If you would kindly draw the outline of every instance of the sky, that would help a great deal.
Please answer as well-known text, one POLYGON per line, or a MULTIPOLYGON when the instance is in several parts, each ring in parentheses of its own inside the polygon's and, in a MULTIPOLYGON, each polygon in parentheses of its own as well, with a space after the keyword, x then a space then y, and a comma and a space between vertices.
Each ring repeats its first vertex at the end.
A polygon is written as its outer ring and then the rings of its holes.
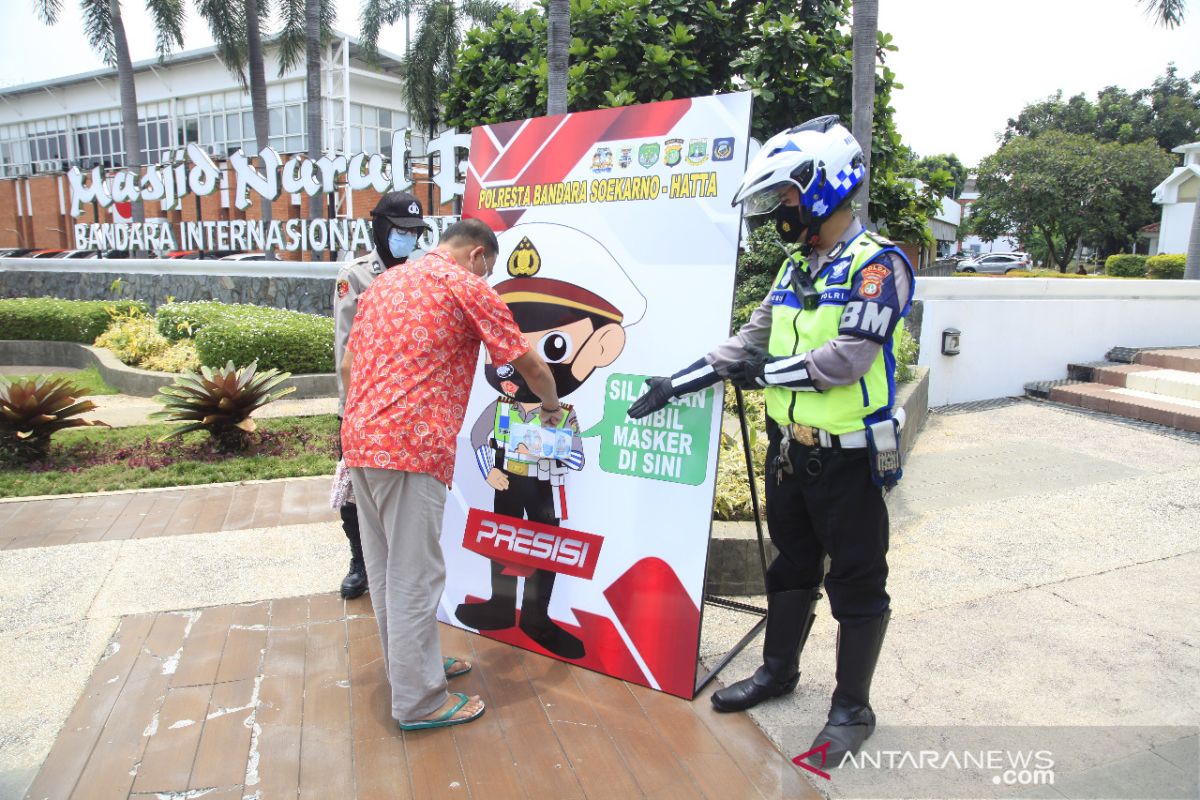
MULTIPOLYGON (((1151 21, 1137 0, 880 0, 880 30, 891 33, 899 49, 886 60, 904 88, 895 94, 896 123, 905 142, 919 154, 956 153, 968 166, 997 149, 997 136, 1023 106, 1062 90, 1065 97, 1082 92, 1093 98, 1099 89, 1113 84, 1131 90, 1148 87, 1173 60, 1185 76, 1200 71, 1200 0, 1191 0, 1188 22, 1169 31, 1151 21)), ((63 0, 63 17, 56 28, 47 28, 35 17, 33 0, 0 0, 0 9, 10 31, 0 55, 0 86, 10 86, 93 70, 103 66, 83 39, 77 0, 63 0)), ((152 30, 142 3, 126 2, 123 6, 134 61, 154 56, 152 30)), ((192 12, 185 27, 185 46, 190 49, 212 44, 205 24, 192 12)), ((338 29, 357 34, 359 1, 339 0, 338 29)), ((404 28, 400 24, 384 31, 380 44, 396 54, 404 50, 404 28)))

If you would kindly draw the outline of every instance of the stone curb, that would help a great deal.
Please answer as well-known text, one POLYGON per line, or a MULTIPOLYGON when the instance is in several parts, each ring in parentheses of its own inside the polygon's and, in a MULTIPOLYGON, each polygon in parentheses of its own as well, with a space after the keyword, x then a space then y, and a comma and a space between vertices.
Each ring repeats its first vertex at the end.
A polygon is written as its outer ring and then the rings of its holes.
MULTIPOLYGON (((0 363, 16 366, 25 365, 43 365, 79 368, 96 367, 104 381, 124 394, 145 397, 155 397, 159 388, 171 384, 177 376, 173 373, 137 369, 121 363, 109 350, 72 342, 29 340, 0 340, 0 363)), ((317 374, 294 375, 283 383, 281 387, 295 387, 296 391, 288 396, 292 399, 305 399, 337 396, 336 379, 333 373, 317 374)))
POLYGON ((0 505, 12 503, 51 500, 75 499, 87 497, 107 496, 141 493, 160 493, 250 485, 269 484, 287 481, 305 481, 323 478, 332 482, 333 473, 326 475, 295 476, 271 479, 258 479, 237 481, 158 487, 147 487, 96 492, 82 492, 46 495, 24 496, 10 496, 0 497, 0 505))
MULTIPOLYGON (((755 595, 764 593, 762 569, 754 521, 713 521, 705 583, 706 592, 711 595, 755 595)), ((928 418, 929 368, 914 367, 914 380, 898 387, 896 405, 905 409, 907 422, 902 433, 902 446, 905 457, 909 454, 928 418)), ((778 551, 766 536, 766 527, 764 519, 764 534, 768 566, 778 551)), ((755 465, 756 471, 762 465, 755 465)))

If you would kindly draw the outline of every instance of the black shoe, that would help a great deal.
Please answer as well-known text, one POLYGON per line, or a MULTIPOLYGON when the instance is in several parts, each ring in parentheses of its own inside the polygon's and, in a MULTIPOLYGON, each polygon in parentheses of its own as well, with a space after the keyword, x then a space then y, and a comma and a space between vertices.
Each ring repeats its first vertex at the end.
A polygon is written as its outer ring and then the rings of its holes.
POLYGON ((564 659, 579 659, 585 655, 585 648, 581 640, 555 623, 548 615, 548 607, 556 576, 555 573, 543 570, 537 570, 526 578, 519 626, 531 639, 550 652, 564 659))
POLYGON ((359 559, 352 558, 348 572, 341 584, 340 591, 342 599, 354 599, 364 594, 368 589, 368 581, 363 562, 359 559))
POLYGON ((502 574, 504 566, 494 560, 491 564, 491 582, 492 594, 489 600, 476 603, 463 603, 457 606, 455 613, 456 618, 466 626, 478 630, 499 630, 513 627, 516 623, 516 576, 502 574))
MULTIPOLYGON (((876 729, 876 717, 869 703, 870 686, 890 617, 890 611, 863 624, 839 627, 837 651, 837 684, 826 724, 812 743, 814 749, 828 743, 829 747, 825 754, 825 765, 835 767, 841 764, 847 754, 855 754, 876 729)), ((819 755, 810 756, 810 763, 817 763, 819 755)))
POLYGON ((773 593, 768 595, 768 612, 763 652, 764 662, 753 675, 716 692, 711 697, 711 704, 719 711, 740 711, 748 709, 765 700, 788 694, 796 688, 799 678, 799 658, 815 618, 815 606, 821 595, 816 588, 773 593))

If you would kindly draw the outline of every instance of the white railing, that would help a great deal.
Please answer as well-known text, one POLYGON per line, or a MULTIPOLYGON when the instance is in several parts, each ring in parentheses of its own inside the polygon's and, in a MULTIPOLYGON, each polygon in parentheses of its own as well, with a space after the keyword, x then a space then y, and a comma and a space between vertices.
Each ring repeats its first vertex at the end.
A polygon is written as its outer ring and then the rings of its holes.
POLYGON ((58 259, 0 258, 0 271, 55 273, 65 272, 180 275, 246 277, 303 278, 335 278, 341 264, 336 262, 248 261, 233 261, 190 259, 58 259))

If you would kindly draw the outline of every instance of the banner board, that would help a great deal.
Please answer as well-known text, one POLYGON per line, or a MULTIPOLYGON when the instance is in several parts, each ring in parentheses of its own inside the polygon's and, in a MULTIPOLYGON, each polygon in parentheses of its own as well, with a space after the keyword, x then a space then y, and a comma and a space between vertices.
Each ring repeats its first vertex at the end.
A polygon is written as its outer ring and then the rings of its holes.
POLYGON ((569 413, 558 428, 546 427, 534 414, 538 404, 513 367, 480 361, 458 446, 453 488, 447 501, 442 538, 448 576, 438 618, 483 635, 686 698, 693 696, 722 407, 720 385, 684 398, 642 421, 628 420, 626 410, 643 391, 646 376, 668 374, 695 360, 728 335, 741 214, 730 204, 746 162, 751 101, 748 92, 525 120, 476 128, 472 134, 463 216, 481 218, 497 231, 501 250, 491 282, 509 305, 532 347, 548 362, 569 413))

